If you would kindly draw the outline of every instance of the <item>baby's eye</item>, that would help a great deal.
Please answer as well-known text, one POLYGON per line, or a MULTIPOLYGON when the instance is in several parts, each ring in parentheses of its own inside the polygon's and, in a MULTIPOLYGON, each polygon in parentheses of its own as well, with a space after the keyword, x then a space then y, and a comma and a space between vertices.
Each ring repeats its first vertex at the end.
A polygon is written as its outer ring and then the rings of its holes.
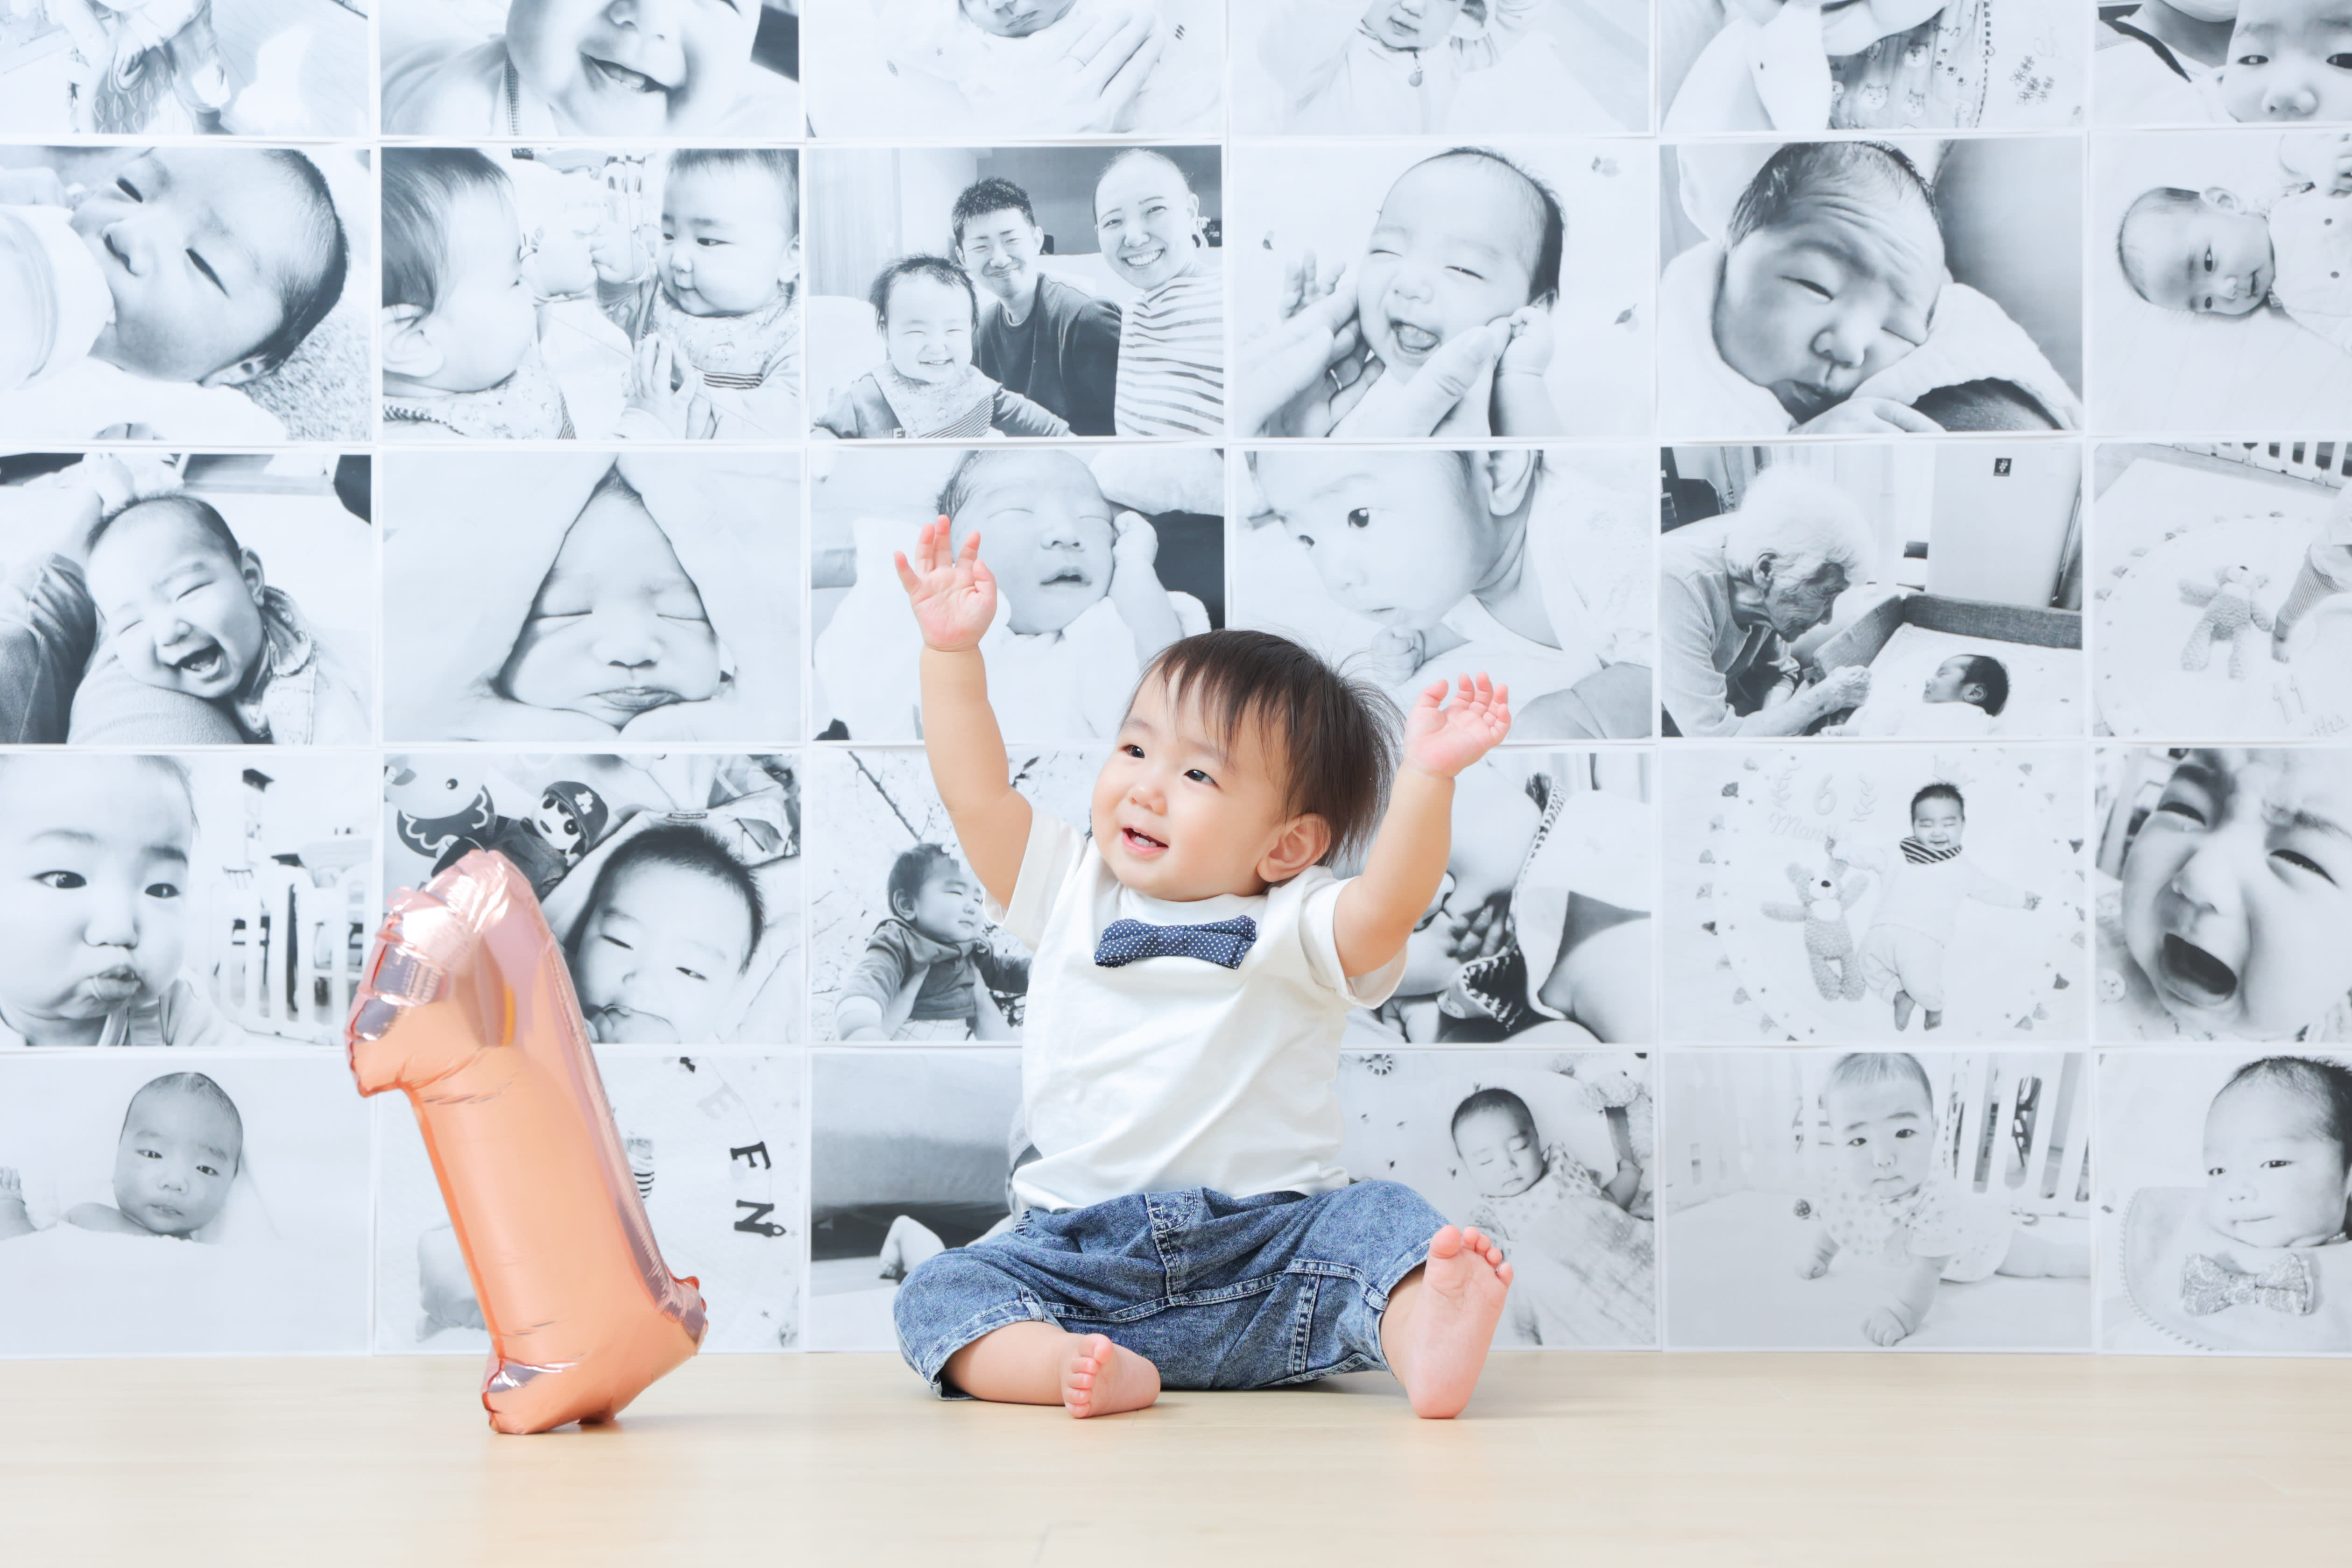
POLYGON ((135 1151, 141 1158, 159 1161, 162 1157, 160 1151, 142 1147, 135 1151))
POLYGON ((2352 69, 2352 53, 2340 53, 2327 57, 2326 61, 2330 66, 2341 69, 2352 69))
POLYGON ((1832 300, 1834 296, 1827 287, 1807 279, 1792 277, 1786 279, 1800 288, 1810 292, 1820 300, 1825 301, 1832 300))
POLYGON ((1301 532, 1295 536, 1301 545, 1310 550, 1315 547, 1316 541, 1312 535, 1301 532))
POLYGON ((38 874, 35 879, 44 885, 57 890, 74 890, 81 889, 87 885, 86 880, 80 874, 63 870, 58 870, 38 874))
POLYGON ((1144 754, 1140 745, 1131 742, 1121 748, 1123 754, 1140 761, 1144 754))
POLYGON ((182 890, 179 886, 167 882, 158 882, 150 885, 142 890, 145 896, 161 900, 174 900, 180 897, 182 890))
POLYGON ((118 189, 133 202, 143 202, 143 196, 137 185, 127 176, 121 176, 116 182, 118 189))
POLYGON ((630 952, 634 951, 631 944, 610 935, 605 935, 601 938, 604 942, 625 952, 630 952))
POLYGON ((1866 1137, 1858 1135, 1847 1140, 1847 1146, 1851 1148, 1857 1148, 1864 1146, 1867 1142, 1866 1137))
POLYGON ((2300 870, 2318 876, 2335 885, 2336 879, 2324 868, 2305 855, 2293 849, 2282 848, 2272 851, 2273 858, 2300 870))
POLYGON ((1463 267, 1456 266, 1447 268, 1474 281, 1485 281, 1485 276, 1472 269, 1463 267))
POLYGON ((1372 516, 1369 508, 1358 508, 1350 510, 1348 515, 1348 521, 1350 526, 1359 529, 1368 528, 1372 516))
POLYGON ((2205 252, 2202 258, 2202 268, 2205 272, 2210 273, 2215 270, 2215 258, 2213 253, 2209 247, 2205 252))
POLYGON ((2209 1180, 2221 1178, 2225 1173, 2223 1166, 2214 1165, 2207 1168, 2206 1174, 2209 1180))
POLYGON ((217 1177, 220 1173, 217 1168, 210 1165, 199 1163, 195 1168, 198 1172, 205 1175, 217 1177))
POLYGON ((2262 1168, 2268 1169, 2280 1169, 2284 1168, 2294 1163, 2290 1160, 2284 1158, 2273 1158, 2261 1162, 2262 1168))
POLYGON ((701 246, 709 247, 715 247, 727 243, 722 240, 708 237, 702 237, 698 239, 697 243, 701 246))
POLYGON ((215 270, 201 254, 191 248, 184 253, 193 267, 217 289, 226 296, 227 292, 226 286, 215 270))
POLYGON ((1907 1140, 1916 1136, 1916 1129, 1905 1128, 1895 1131, 1894 1135, 1897 1140, 1907 1140))
POLYGON ((1193 769, 1187 771, 1184 776, 1189 780, 1198 783, 1213 784, 1213 780, 1203 770, 1193 769))
POLYGON ((2170 815, 2178 816, 2196 826, 2202 826, 2210 825, 2205 812, 2195 803, 2186 800, 2168 798, 2160 802, 2157 809, 2158 815, 2170 815))
POLYGON ((2240 66, 2257 67, 2269 63, 2268 57, 2252 54, 2237 58, 2233 63, 2240 66))
POLYGON ((707 983, 707 976, 688 967, 682 966, 677 966, 677 972, 685 976, 698 983, 707 983))

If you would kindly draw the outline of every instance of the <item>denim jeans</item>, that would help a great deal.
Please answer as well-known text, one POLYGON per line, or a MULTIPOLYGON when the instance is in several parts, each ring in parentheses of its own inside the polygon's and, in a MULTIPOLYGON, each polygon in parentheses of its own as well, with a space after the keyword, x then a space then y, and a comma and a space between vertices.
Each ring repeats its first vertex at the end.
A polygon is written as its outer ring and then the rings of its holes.
POLYGON ((907 1277, 895 1303, 896 1326, 903 1357, 944 1397, 965 1396, 942 1381, 942 1368, 954 1352, 998 1328, 1023 1321, 1048 1322, 1076 1333, 1099 1333, 1155 1363, 1166 1388, 1255 1390, 1387 1365, 1379 1341, 1379 1321, 1395 1285, 1425 1259, 1428 1243, 1445 1220, 1412 1189, 1391 1182, 1367 1182, 1313 1196, 1279 1193, 1236 1198, 1205 1189, 1138 1194, 1066 1213, 1028 1210, 1010 1232, 931 1258, 907 1277))

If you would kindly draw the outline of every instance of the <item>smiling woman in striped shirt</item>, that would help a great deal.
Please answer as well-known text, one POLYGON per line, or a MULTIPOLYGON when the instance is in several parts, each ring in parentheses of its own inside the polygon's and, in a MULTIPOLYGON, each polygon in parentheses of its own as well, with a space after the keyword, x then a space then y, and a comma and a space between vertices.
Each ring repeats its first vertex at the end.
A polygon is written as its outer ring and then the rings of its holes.
POLYGON ((1115 156, 1099 178, 1095 195, 1096 225, 1102 255, 1114 274, 1143 293, 1140 301, 1127 308, 1122 322, 1114 416, 1119 437, 1202 437, 1221 434, 1223 426, 1223 294, 1221 259, 1206 244, 1199 200, 1179 166, 1160 153, 1136 148, 1115 156))

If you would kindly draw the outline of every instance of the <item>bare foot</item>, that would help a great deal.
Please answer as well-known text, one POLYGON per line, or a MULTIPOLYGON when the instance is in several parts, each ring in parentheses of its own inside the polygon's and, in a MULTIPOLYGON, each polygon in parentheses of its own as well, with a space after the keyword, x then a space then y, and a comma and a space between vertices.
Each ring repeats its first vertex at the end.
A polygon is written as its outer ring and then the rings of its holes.
POLYGON ((1160 1380, 1156 1367, 1149 1360, 1111 1342, 1099 1332, 1077 1339, 1063 1363, 1060 1375, 1061 1400, 1072 1416, 1078 1418, 1116 1414, 1143 1408, 1154 1404, 1160 1394, 1160 1380))
POLYGON ((1425 1265, 1396 1288, 1381 1323, 1382 1347, 1417 1415, 1433 1419, 1452 1418, 1465 1409, 1475 1389, 1505 1302, 1513 1270, 1495 1244, 1474 1228, 1465 1231, 1447 1225, 1432 1238, 1425 1265))

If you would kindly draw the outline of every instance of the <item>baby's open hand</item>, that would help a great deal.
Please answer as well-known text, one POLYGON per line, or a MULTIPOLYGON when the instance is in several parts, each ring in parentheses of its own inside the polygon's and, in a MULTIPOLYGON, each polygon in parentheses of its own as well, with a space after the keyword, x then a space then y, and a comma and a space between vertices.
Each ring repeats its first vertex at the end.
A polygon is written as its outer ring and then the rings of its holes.
POLYGON ((634 231, 609 212, 597 215, 586 236, 590 258, 600 280, 609 284, 627 283, 644 276, 650 261, 635 242, 634 231))
POLYGON ((702 378, 667 336, 651 333, 637 345, 629 405, 653 416, 671 434, 681 437, 688 435, 703 393, 702 378))
POLYGON ((1864 1334, 1873 1342, 1883 1347, 1892 1346, 1909 1337, 1916 1324, 1900 1306, 1889 1305, 1876 1309, 1865 1320, 1863 1326, 1864 1334))
POLYGON ((1543 375, 1549 367, 1555 349, 1555 336, 1549 310, 1531 304, 1512 314, 1506 321, 1510 337, 1499 362, 1498 374, 1543 375))
POLYGON ((893 558, 929 648, 951 653, 974 649, 995 618, 998 591, 992 573, 980 557, 978 531, 967 534, 961 552, 950 550, 950 520, 943 516, 923 528, 913 565, 903 552, 893 558))
POLYGON ((1494 685, 1484 672, 1475 677, 1462 676, 1452 705, 1444 706, 1448 687, 1444 679, 1434 682, 1422 693, 1407 719, 1403 741, 1406 764, 1450 780, 1507 737, 1510 725, 1507 687, 1494 685))

